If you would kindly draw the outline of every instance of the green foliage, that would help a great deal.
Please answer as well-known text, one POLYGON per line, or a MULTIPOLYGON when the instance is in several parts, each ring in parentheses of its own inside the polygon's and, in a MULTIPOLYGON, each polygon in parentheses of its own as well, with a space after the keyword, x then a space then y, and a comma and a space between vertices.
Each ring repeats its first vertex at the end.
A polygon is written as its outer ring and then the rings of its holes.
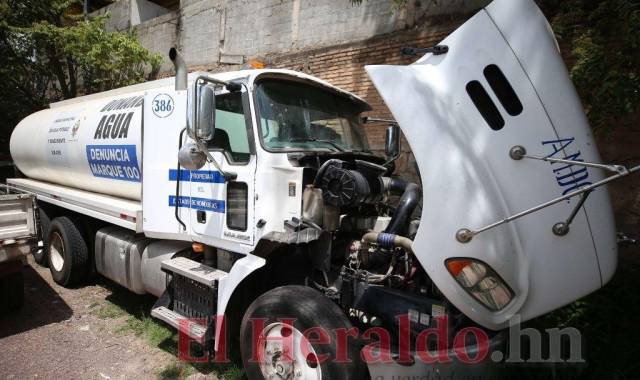
POLYGON ((541 0, 540 5, 551 22, 561 44, 569 48, 572 56, 569 61, 575 60, 570 69, 572 79, 579 93, 593 127, 597 129, 608 129, 619 123, 621 119, 637 110, 640 100, 640 77, 638 71, 640 64, 640 0, 541 0))
MULTIPOLYGON (((69 26, 57 26, 45 21, 38 22, 29 27, 23 28, 16 28, 12 30, 30 37, 40 48, 39 54, 55 64, 59 61, 66 61, 71 64, 67 77, 69 86, 75 86, 71 81, 70 76, 81 76, 84 93, 91 93, 128 85, 140 82, 145 80, 145 68, 147 64, 151 65, 153 71, 158 69, 162 57, 150 53, 138 42, 134 33, 108 32, 104 29, 105 17, 98 17, 85 21, 81 21, 69 26), (60 56, 54 57, 49 55, 48 50, 52 46, 60 56)), ((69 89, 60 88, 66 97, 77 95, 69 89)))
MULTIPOLYGON (((606 130, 617 126, 629 115, 637 112, 640 101, 640 76, 638 72, 640 65, 640 0, 536 0, 551 23, 564 51, 569 54, 568 61, 571 77, 579 94, 591 123, 596 130, 606 130)), ((405 5, 409 0, 391 0, 395 8, 405 5)), ((362 4, 364 0, 350 0, 354 4, 362 4)))
MULTIPOLYGON (((102 91, 144 81, 148 72, 152 76, 157 73, 162 59, 160 55, 150 53, 137 40, 133 32, 110 32, 105 30, 105 16, 85 20, 81 14, 73 14, 73 10, 81 9, 81 0, 0 0, 0 56, 4 58, 0 62, 0 111, 4 116, 0 131, 0 135, 7 139, 11 130, 22 118, 56 100, 72 98, 78 95, 102 91)), ((0 140, 0 152, 4 148, 0 140)))

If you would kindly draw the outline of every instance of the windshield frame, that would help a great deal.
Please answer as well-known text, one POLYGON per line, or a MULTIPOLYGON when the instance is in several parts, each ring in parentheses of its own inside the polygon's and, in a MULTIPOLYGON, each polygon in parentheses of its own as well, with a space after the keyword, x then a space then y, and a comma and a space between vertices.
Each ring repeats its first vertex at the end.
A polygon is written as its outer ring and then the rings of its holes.
POLYGON ((360 108, 359 116, 363 112, 371 110, 371 106, 367 102, 348 93, 338 89, 324 85, 313 80, 285 74, 273 73, 261 75, 254 80, 252 87, 251 95, 253 99, 256 127, 262 149, 270 153, 285 153, 302 152, 325 153, 353 153, 372 154, 363 124, 359 123, 358 128, 366 146, 366 150, 353 150, 345 148, 342 152, 329 144, 325 147, 316 147, 312 148, 306 147, 284 147, 278 148, 270 147, 265 144, 261 125, 260 102, 257 89, 264 80, 275 80, 300 84, 310 86, 332 93, 345 99, 353 103, 355 108, 360 108))

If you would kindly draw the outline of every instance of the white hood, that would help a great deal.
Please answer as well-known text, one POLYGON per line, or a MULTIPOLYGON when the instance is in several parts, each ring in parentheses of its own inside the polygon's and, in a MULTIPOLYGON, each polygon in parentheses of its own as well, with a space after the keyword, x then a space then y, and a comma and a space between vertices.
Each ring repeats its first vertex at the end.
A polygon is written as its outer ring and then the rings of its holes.
POLYGON ((414 242, 414 251, 435 284, 456 307, 478 323, 492 329, 504 328, 515 314, 520 314, 523 321, 565 305, 601 287, 615 272, 617 253, 614 222, 607 189, 603 187, 594 190, 575 218, 566 237, 552 234, 552 225, 567 219, 578 201, 576 197, 480 234, 467 243, 459 243, 454 236, 460 228, 479 228, 604 178, 601 170, 526 159, 517 161, 510 158, 509 151, 514 146, 523 145, 529 154, 595 162, 601 162, 589 126, 548 24, 532 0, 495 0, 440 43, 449 47, 448 53, 441 55, 428 54, 410 66, 367 66, 366 70, 405 134, 417 161, 421 173, 424 199, 421 224, 414 242), (445 260, 454 257, 475 258, 488 264, 506 281, 515 294, 514 299, 500 312, 491 312, 462 289, 445 268, 445 260), (488 82, 496 70, 496 65, 514 90, 517 100, 508 94, 501 97, 499 89, 488 82), (483 89, 490 98, 489 105, 477 107, 469 94, 483 89))

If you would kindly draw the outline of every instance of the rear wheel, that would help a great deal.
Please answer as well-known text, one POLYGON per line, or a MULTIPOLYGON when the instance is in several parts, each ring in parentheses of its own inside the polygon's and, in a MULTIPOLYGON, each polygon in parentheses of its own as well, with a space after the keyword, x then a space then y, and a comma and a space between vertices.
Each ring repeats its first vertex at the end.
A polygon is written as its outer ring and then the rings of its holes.
POLYGON ((55 282, 63 286, 68 287, 76 285, 86 279, 89 260, 89 253, 86 241, 77 224, 70 217, 59 217, 52 220, 47 246, 49 265, 52 276, 55 282))
POLYGON ((42 266, 48 266, 48 241, 51 225, 51 221, 49 216, 45 210, 41 206, 38 209, 39 214, 40 224, 42 234, 41 234, 43 242, 43 248, 39 249, 33 254, 35 262, 42 266))
POLYGON ((24 279, 22 271, 20 271, 5 276, 5 277, 0 278, 0 311, 12 311, 21 307, 24 301, 24 279))
POLYGON ((249 379, 325 379, 362 379, 364 372, 364 367, 359 355, 359 346, 350 337, 345 347, 337 347, 337 334, 339 330, 347 331, 353 327, 342 311, 331 301, 313 289, 302 286, 284 286, 272 290, 257 298, 249 307, 244 316, 240 331, 240 341, 243 364, 249 379), (337 360, 346 355, 346 360, 337 360))

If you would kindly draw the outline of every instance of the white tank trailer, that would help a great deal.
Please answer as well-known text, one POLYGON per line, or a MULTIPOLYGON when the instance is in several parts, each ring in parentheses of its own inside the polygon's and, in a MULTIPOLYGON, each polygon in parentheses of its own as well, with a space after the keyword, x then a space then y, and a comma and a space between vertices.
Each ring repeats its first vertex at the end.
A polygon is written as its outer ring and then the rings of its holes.
POLYGON ((31 178, 85 190, 136 200, 140 200, 141 196, 142 122, 142 105, 144 98, 144 92, 132 92, 125 96, 119 95, 60 106, 34 113, 20 122, 13 132, 10 142, 11 155, 15 163, 24 175, 31 178), (128 165, 114 165, 113 162, 129 162, 128 165))
MULTIPOLYGON (((218 74, 186 72, 186 65, 175 49, 169 52, 177 70, 175 77, 60 102, 23 120, 14 130, 10 144, 12 157, 25 178, 8 179, 9 185, 37 194, 46 247, 35 260, 49 266, 54 280, 66 287, 80 283, 94 270, 135 292, 159 295, 151 315, 179 329, 184 318, 199 318, 196 324, 180 330, 212 352, 220 349, 223 328, 217 316, 226 316, 231 335, 238 338, 248 378, 358 379, 366 370, 375 379, 438 373, 444 378, 488 375, 491 355, 475 366, 461 365, 451 345, 436 349, 453 360, 449 363, 361 362, 358 347, 349 345, 350 363, 326 362, 313 364, 319 353, 336 353, 336 340, 327 345, 310 344, 311 352, 293 351, 294 361, 283 360, 282 349, 251 344, 251 318, 266 318, 263 336, 278 337, 290 332, 299 340, 307 327, 343 328, 381 326, 397 338, 398 316, 408 315, 413 358, 423 336, 446 315, 452 336, 468 326, 481 326, 487 334, 489 351, 503 347, 506 327, 516 320, 525 321, 558 308, 601 288, 615 273, 617 254, 616 232, 606 183, 639 170, 601 163, 593 137, 547 21, 532 0, 495 0, 435 47, 405 49, 405 53, 423 56, 409 66, 369 66, 365 69, 394 116, 387 129, 386 158, 371 154, 364 136, 362 115, 371 108, 364 100, 317 78, 289 70, 245 70, 218 74), (422 182, 412 184, 395 174, 393 162, 398 157, 401 129, 415 157, 422 182), (262 350, 261 360, 251 360, 255 346, 262 350), (279 318, 295 318, 291 325, 279 318)), ((364 349, 400 358, 397 340, 387 347, 366 345, 364 349)), ((465 340, 470 357, 483 350, 481 343, 465 340)))

